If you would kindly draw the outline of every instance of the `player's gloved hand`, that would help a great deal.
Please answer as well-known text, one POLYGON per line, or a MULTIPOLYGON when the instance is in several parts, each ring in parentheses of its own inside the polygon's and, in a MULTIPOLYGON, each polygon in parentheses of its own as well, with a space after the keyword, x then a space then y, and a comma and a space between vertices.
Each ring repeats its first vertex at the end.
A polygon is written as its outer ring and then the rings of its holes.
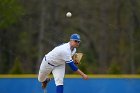
POLYGON ((76 60, 74 60, 74 64, 78 64, 80 63, 76 60))
POLYGON ((80 64, 81 58, 82 60, 83 53, 75 53, 72 57, 73 60, 75 64, 80 64))

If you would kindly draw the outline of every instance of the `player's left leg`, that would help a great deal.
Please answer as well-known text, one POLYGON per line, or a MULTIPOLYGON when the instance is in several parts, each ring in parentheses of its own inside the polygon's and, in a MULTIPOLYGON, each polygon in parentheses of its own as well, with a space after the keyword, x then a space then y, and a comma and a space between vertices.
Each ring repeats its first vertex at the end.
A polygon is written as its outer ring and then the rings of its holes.
POLYGON ((63 85, 59 85, 57 86, 56 87, 56 93, 63 93, 63 85))
POLYGON ((65 64, 54 68, 52 72, 53 74, 56 86, 56 93, 63 93, 63 82, 65 71, 65 64))

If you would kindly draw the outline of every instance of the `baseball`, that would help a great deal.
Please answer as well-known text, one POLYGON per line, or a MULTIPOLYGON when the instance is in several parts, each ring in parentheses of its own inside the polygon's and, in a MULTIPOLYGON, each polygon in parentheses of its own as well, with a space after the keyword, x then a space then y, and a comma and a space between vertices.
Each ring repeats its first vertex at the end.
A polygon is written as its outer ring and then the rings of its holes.
POLYGON ((72 13, 71 12, 67 12, 66 16, 69 17, 73 16, 72 15, 72 13))

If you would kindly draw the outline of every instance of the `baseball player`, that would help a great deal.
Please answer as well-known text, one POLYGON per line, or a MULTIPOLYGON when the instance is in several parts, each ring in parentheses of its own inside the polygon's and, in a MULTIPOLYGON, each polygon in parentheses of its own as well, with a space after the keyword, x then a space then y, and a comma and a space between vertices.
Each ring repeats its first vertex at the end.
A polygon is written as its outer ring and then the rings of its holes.
POLYGON ((40 66, 38 78, 39 82, 43 83, 42 84, 42 87, 43 89, 46 88, 48 82, 50 81, 49 74, 52 72, 55 82, 56 88, 56 93, 63 93, 63 82, 65 71, 65 64, 68 64, 72 70, 76 72, 81 75, 83 79, 87 80, 88 78, 89 77, 85 74, 79 69, 78 68, 74 63, 73 59, 72 61, 72 57, 76 52, 76 48, 79 46, 80 42, 80 35, 76 34, 72 34, 70 38, 70 41, 54 48, 54 49, 44 56, 44 57, 40 66))

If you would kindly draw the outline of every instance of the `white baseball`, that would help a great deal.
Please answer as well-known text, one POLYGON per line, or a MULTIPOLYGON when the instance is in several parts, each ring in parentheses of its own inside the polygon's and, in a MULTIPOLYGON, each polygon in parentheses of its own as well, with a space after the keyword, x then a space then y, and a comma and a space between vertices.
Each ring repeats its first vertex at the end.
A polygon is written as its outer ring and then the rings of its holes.
POLYGON ((66 16, 69 17, 73 16, 72 15, 72 13, 71 12, 67 12, 66 16))

